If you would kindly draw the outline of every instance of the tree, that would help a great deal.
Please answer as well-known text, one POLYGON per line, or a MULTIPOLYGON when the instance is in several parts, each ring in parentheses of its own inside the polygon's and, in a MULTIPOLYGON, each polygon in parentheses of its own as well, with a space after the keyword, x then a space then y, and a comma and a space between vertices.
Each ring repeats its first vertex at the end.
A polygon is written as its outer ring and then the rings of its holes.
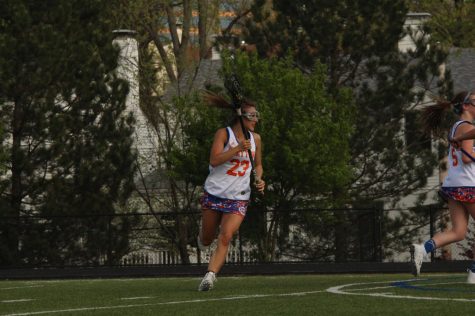
MULTIPOLYGON (((381 1, 369 4, 365 1, 315 1, 311 3, 304 1, 256 1, 253 7, 253 18, 248 21, 245 39, 250 45, 254 45, 260 56, 271 56, 284 57, 289 50, 294 51, 295 66, 310 74, 316 61, 326 65, 329 94, 344 87, 352 89, 355 106, 355 131, 350 142, 350 164, 354 173, 346 188, 339 188, 333 192, 333 207, 371 208, 381 201, 395 203, 402 197, 423 187, 437 165, 438 157, 431 149, 421 131, 413 132, 418 137, 406 138, 403 132, 414 128, 402 124, 411 113, 430 98, 450 95, 451 84, 449 73, 443 79, 441 66, 447 57, 447 52, 431 38, 427 28, 408 29, 404 25, 408 9, 404 1, 381 1), (405 36, 409 36, 415 44, 415 49, 399 51, 399 41, 405 36)), ((346 261, 350 242, 348 232, 351 221, 348 214, 340 212, 332 219, 335 227, 335 261, 346 261)))
POLYGON ((0 5, 0 81, 1 118, 8 120, 7 133, 9 157, 9 176, 1 180, 7 188, 1 195, 8 204, 2 204, 2 216, 9 220, 2 220, 0 262, 4 264, 37 263, 46 262, 50 264, 97 263, 103 258, 109 265, 117 261, 127 249, 127 238, 130 228, 129 219, 114 216, 124 207, 133 187, 134 155, 131 150, 132 118, 125 113, 125 100, 128 90, 127 83, 117 77, 115 70, 117 66, 118 49, 112 45, 112 29, 108 19, 108 1, 52 1, 42 2, 26 1, 3 1, 0 5))
MULTIPOLYGON (((0 122, 0 179, 2 179, 6 174, 8 167, 7 162, 8 164, 7 148, 5 138, 6 134, 4 130, 4 122, 0 122)), ((5 184, 0 181, 0 204, 5 204, 6 202, 2 197, 7 187, 5 184)))
MULTIPOLYGON (((302 206, 299 202, 305 197, 311 197, 330 192, 335 188, 344 187, 351 175, 351 170, 348 166, 349 137, 352 131, 352 119, 351 112, 353 108, 350 91, 346 89, 339 90, 337 95, 328 94, 325 77, 326 67, 322 65, 316 65, 312 74, 307 75, 295 68, 291 58, 262 60, 254 54, 239 53, 233 59, 225 58, 224 71, 225 75, 234 72, 240 77, 247 96, 256 102, 263 118, 259 123, 259 131, 264 139, 266 171, 266 178, 270 183, 269 199, 273 200, 276 207, 302 206), (339 104, 346 104, 341 108, 339 104)), ((307 206, 312 202, 306 201, 307 206)))
POLYGON ((140 107, 148 123, 149 130, 148 141, 153 152, 140 162, 139 166, 141 178, 137 192, 148 212, 154 214, 155 222, 147 225, 160 228, 155 230, 158 236, 154 240, 160 240, 151 247, 167 248, 179 255, 183 263, 190 263, 188 245, 196 242, 197 228, 197 217, 189 214, 191 210, 196 210, 199 191, 195 185, 176 177, 175 164, 180 162, 176 160, 176 147, 183 144, 181 127, 187 116, 184 106, 196 101, 193 95, 195 89, 201 89, 206 82, 197 79, 202 75, 207 76, 208 69, 217 70, 210 60, 212 47, 214 37, 228 38, 233 26, 250 8, 243 6, 248 1, 228 1, 224 3, 219 1, 167 1, 147 0, 133 1, 115 0, 115 14, 116 28, 128 28, 136 30, 140 54, 140 107), (235 17, 230 22, 231 27, 221 30, 219 12, 224 8, 240 8, 235 17), (170 216, 161 216, 160 212, 169 212, 170 216), (162 192, 157 192, 156 186, 162 187, 162 192))
MULTIPOLYGON (((3 176, 7 168, 7 153, 5 143, 5 139, 4 122, 0 122, 0 176, 3 176)), ((3 192, 2 188, 0 186, 0 192, 3 192)))
POLYGON ((353 179, 343 192, 335 192, 340 205, 347 203, 358 205, 369 203, 377 199, 396 199, 424 186, 437 162, 435 155, 428 149, 416 151, 408 150, 412 146, 421 146, 418 142, 407 143, 402 135, 401 123, 405 115, 423 102, 425 96, 447 95, 451 85, 439 80, 441 75, 440 67, 448 54, 435 45, 423 28, 409 33, 403 26, 408 9, 403 1, 381 1, 369 4, 365 1, 315 1, 311 3, 304 1, 279 1, 275 0, 269 10, 265 1, 256 1, 253 11, 254 20, 249 20, 246 41, 255 45, 260 55, 284 56, 288 49, 296 50, 294 59, 297 66, 310 73, 315 60, 327 65, 327 77, 330 92, 343 87, 351 87, 356 105, 355 114, 355 130, 351 142, 351 165, 355 171, 353 179), (405 52, 398 51, 398 42, 406 34, 412 37, 416 44, 416 49, 405 52))
POLYGON ((408 1, 411 9, 417 12, 427 12, 431 14, 431 18, 427 21, 427 26, 431 31, 431 35, 436 42, 439 42, 446 47, 455 47, 464 48, 475 47, 475 22, 472 15, 475 10, 475 3, 472 1, 448 0, 433 1, 427 0, 420 0, 418 1, 408 1))
MULTIPOLYGON (((349 91, 344 89, 335 97, 327 93, 325 78, 325 67, 318 65, 312 75, 306 75, 294 67, 291 59, 261 59, 252 54, 238 53, 233 60, 225 57, 224 74, 235 73, 241 80, 246 96, 255 101, 262 116, 257 128, 263 140, 264 177, 268 187, 264 196, 265 204, 255 198, 259 195, 254 191, 254 200, 250 207, 249 218, 243 228, 245 239, 253 245, 257 245, 260 260, 267 261, 276 259, 276 243, 282 232, 288 230, 289 218, 281 211, 301 207, 310 207, 322 202, 316 202, 317 198, 331 194, 332 190, 345 186, 352 175, 349 166, 349 138, 352 132, 351 99, 349 91), (270 214, 266 214, 266 207, 275 211, 270 214), (347 104, 343 108, 337 104, 347 104)), ((189 109, 181 127, 185 135, 183 144, 179 146, 175 167, 176 173, 180 178, 196 185, 201 185, 205 176, 211 142, 216 128, 224 126, 223 114, 216 113, 216 110, 199 107, 189 109)))

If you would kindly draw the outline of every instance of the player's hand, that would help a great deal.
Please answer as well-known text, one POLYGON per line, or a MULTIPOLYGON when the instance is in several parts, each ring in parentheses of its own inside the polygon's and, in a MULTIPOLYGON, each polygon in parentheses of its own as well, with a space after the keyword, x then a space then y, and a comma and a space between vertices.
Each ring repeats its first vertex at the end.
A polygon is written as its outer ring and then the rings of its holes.
POLYGON ((246 151, 250 149, 251 149, 251 141, 249 140, 245 140, 240 143, 239 142, 238 148, 239 146, 240 151, 246 151))
POLYGON ((454 148, 459 149, 461 146, 461 141, 457 140, 454 138, 449 138, 449 142, 454 148))
POLYGON ((265 189, 265 181, 264 181, 261 179, 257 179, 255 182, 255 186, 258 191, 259 192, 263 194, 265 189))

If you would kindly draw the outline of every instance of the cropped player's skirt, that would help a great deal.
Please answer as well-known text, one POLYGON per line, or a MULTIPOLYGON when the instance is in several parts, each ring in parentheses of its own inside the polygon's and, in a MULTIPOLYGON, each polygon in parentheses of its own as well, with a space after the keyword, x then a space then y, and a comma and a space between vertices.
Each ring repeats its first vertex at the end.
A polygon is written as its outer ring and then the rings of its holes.
POLYGON ((246 214, 249 201, 247 200, 239 200, 225 199, 212 195, 205 191, 200 200, 201 205, 203 209, 209 209, 225 213, 232 213, 237 214, 243 216, 246 214))
POLYGON ((442 187, 439 193, 443 198, 447 199, 451 199, 457 201, 469 203, 475 203, 475 187, 442 187))

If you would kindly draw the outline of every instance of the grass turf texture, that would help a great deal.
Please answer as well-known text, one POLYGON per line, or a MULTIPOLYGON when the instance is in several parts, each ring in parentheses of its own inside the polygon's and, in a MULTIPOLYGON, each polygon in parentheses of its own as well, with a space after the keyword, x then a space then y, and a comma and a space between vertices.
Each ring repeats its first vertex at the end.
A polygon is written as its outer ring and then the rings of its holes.
POLYGON ((209 292, 197 292, 200 279, 195 277, 171 278, 104 279, 82 280, 33 281, 0 281, 0 315, 197 315, 386 315, 473 315, 475 307, 475 285, 465 284, 466 274, 432 274, 424 275, 415 282, 409 274, 376 274, 372 275, 303 275, 220 277, 213 290, 209 292))

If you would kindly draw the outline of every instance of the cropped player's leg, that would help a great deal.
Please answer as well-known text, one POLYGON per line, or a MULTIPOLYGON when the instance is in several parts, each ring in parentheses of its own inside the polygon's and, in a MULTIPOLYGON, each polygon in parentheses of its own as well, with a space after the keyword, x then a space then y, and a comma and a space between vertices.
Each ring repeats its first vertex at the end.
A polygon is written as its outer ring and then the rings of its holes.
POLYGON ((241 223, 244 218, 242 215, 231 213, 223 213, 222 215, 219 235, 218 236, 218 240, 217 247, 212 256, 208 265, 208 271, 205 275, 200 284, 198 290, 201 291, 207 291, 213 288, 214 284, 217 280, 216 276, 219 271, 223 265, 225 261, 228 252, 229 244, 233 237, 234 233, 238 230, 241 223))
POLYGON ((201 225, 199 234, 198 239, 198 245, 201 250, 206 250, 206 248, 212 243, 216 236, 217 231, 222 216, 221 212, 208 209, 202 209, 202 214, 201 225))
POLYGON ((435 243, 435 247, 432 249, 426 249, 427 252, 431 252, 437 248, 465 239, 465 235, 466 237, 469 216, 469 212, 465 205, 467 204, 452 200, 449 200, 448 203, 451 221, 451 229, 439 233, 435 235, 432 239, 435 243))
POLYGON ((420 269, 425 256, 436 249, 457 241, 463 240, 467 232, 468 218, 468 211, 461 202, 450 199, 449 198, 448 203, 452 225, 451 229, 437 234, 432 238, 421 244, 415 244, 411 245, 411 255, 412 273, 417 277, 420 273, 420 269))
MULTIPOLYGON (((468 271, 467 283, 471 284, 475 284, 475 258, 472 257, 472 260, 473 260, 471 265, 468 271)), ((465 203, 464 205, 468 212, 471 216, 474 220, 475 218, 475 204, 473 203, 465 203)), ((475 254, 475 245, 474 248, 472 250, 472 256, 475 254)))
POLYGON ((208 270, 216 273, 220 270, 224 263, 228 252, 230 242, 231 242, 234 235, 239 228, 244 218, 244 216, 234 213, 225 213, 222 217, 218 239, 217 247, 211 258, 208 266, 208 270))

